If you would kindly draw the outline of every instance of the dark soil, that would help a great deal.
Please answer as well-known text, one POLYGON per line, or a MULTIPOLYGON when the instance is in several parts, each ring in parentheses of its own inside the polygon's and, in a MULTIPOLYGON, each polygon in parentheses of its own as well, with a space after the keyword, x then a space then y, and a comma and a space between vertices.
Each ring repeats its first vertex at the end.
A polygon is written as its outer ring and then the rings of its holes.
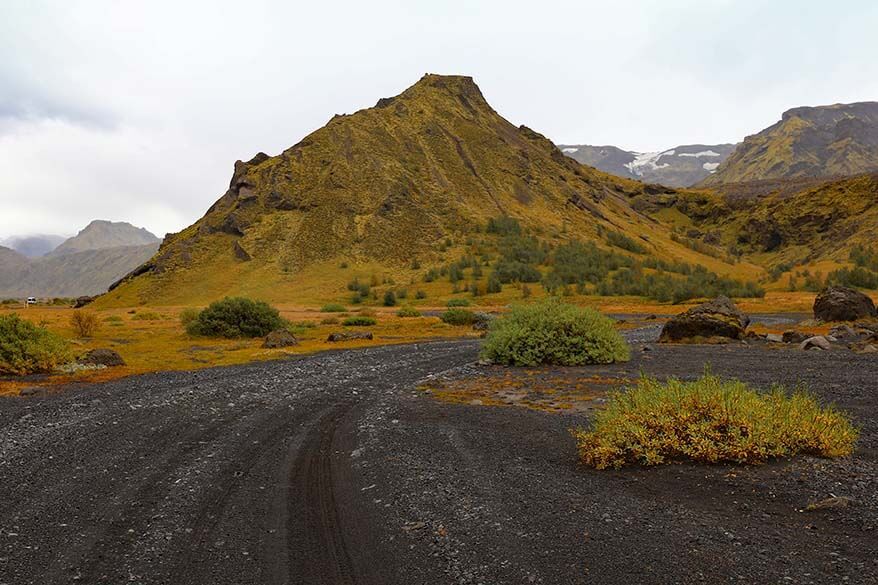
POLYGON ((497 368, 475 366, 478 342, 460 341, 333 352, 298 359, 188 373, 153 374, 51 395, 0 400, 0 583, 235 583, 379 584, 500 583, 878 583, 878 359, 845 351, 815 352, 748 346, 640 346, 656 335, 656 327, 626 333, 636 344, 631 364, 518 372, 524 379, 633 378, 642 370, 656 376, 698 377, 708 362, 715 373, 735 376, 759 385, 805 382, 816 394, 848 411, 863 430, 858 452, 851 460, 794 459, 757 467, 676 465, 600 472, 578 465, 569 427, 589 424, 585 409, 548 413, 527 408, 450 404, 417 388, 480 376, 507 376, 497 368), (852 498, 849 507, 807 512, 807 504, 833 496, 852 498))

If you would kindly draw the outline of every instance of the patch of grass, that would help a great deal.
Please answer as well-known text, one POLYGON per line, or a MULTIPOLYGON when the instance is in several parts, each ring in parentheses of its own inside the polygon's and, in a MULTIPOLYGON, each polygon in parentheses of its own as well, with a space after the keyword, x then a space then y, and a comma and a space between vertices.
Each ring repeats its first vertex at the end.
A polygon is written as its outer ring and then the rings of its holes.
POLYGON ((112 315, 102 319, 106 323, 120 323, 124 322, 123 318, 120 316, 116 315, 112 315))
POLYGON ((443 322, 448 324, 457 326, 472 325, 476 320, 475 314, 471 311, 459 308, 453 308, 444 312, 440 317, 443 322))
POLYGON ((453 298, 447 301, 446 306, 450 308, 459 307, 467 307, 471 304, 469 300, 464 298, 453 298))
POLYGON ((347 311, 346 307, 338 303, 329 303, 322 306, 321 311, 323 312, 336 313, 341 313, 347 311))
POLYGON ((529 305, 517 305, 506 315, 492 322, 482 352, 483 357, 497 363, 520 366, 533 366, 541 364, 566 365, 605 364, 627 360, 631 357, 628 345, 614 327, 612 320, 589 308, 584 308, 564 303, 554 297, 529 305))
POLYGON ((400 308, 396 313, 398 317, 407 318, 420 317, 421 315, 420 311, 410 306, 405 306, 400 308))
POLYGON ((194 308, 186 308, 181 311, 179 317, 180 322, 184 328, 188 327, 191 323, 197 319, 199 314, 199 310, 194 308))
POLYGON ((822 407, 814 397, 801 390, 789 393, 778 385, 762 395, 741 382, 707 374, 692 383, 673 379, 665 383, 646 377, 641 378, 635 387, 612 395, 606 409, 598 413, 590 430, 573 430, 582 462, 600 469, 621 467, 630 464, 653 465, 687 460, 702 463, 730 462, 756 464, 772 458, 803 454, 827 457, 849 456, 853 451, 859 433, 845 415, 830 407, 822 407))
POLYGON ((339 323, 339 319, 335 317, 328 317, 323 319, 322 319, 320 323, 324 325, 332 325, 337 324, 339 323))
POLYGON ((89 338, 99 331, 101 324, 98 317, 95 313, 88 311, 78 310, 73 312, 70 318, 70 325, 77 337, 89 338))
POLYGON ((263 337, 272 331, 282 327, 286 324, 275 308, 262 301, 256 301, 241 297, 227 297, 219 301, 212 303, 205 309, 198 313, 197 317, 186 326, 187 332, 193 335, 199 335, 209 337, 237 338, 244 337, 263 337))
POLYGON ((342 323, 342 325, 347 326, 371 326, 376 324, 376 319, 372 317, 364 316, 352 316, 345 319, 342 323))
POLYGON ((132 320, 143 321, 157 321, 162 319, 161 315, 158 313, 150 311, 146 311, 135 314, 132 318, 132 320))
POLYGON ((68 361, 71 357, 67 342, 59 336, 22 318, 15 314, 0 316, 0 373, 19 375, 51 371, 55 367, 68 361))

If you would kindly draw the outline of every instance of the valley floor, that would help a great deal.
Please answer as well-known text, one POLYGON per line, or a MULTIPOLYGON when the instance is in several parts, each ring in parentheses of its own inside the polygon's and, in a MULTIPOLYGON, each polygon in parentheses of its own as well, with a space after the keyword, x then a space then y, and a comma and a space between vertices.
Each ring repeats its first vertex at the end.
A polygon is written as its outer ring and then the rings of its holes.
POLYGON ((0 583, 287 583, 330 584, 546 583, 878 583, 878 360, 846 351, 814 352, 746 346, 651 346, 656 326, 627 331, 635 353, 631 363, 610 366, 510 371, 474 365, 479 342, 472 340, 375 347, 200 371, 149 374, 45 396, 0 399, 0 583), (638 375, 698 377, 708 362, 715 373, 739 377, 757 385, 806 383, 819 396, 849 412, 863 431, 857 452, 851 460, 796 459, 758 467, 673 465, 659 468, 597 471, 579 466, 568 428, 588 424, 588 401, 601 401, 601 389, 591 388, 580 397, 586 407, 550 412, 504 398, 499 407, 440 400, 430 388, 473 385, 473 381, 508 375, 535 387, 540 379, 629 379, 638 375), (851 497, 850 507, 807 512, 806 504, 832 496, 851 497))

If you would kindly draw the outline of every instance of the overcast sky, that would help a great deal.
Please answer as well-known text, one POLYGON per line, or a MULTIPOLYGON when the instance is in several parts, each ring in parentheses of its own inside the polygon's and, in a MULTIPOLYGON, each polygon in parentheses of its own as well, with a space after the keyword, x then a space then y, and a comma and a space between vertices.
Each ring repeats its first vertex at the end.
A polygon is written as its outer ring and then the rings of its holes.
POLYGON ((878 99, 878 3, 870 1, 665 0, 661 1, 456 1, 256 2, 2 0, 0 7, 0 237, 25 233, 73 234, 92 219, 125 220, 161 235, 193 223, 227 188, 234 162, 262 151, 274 155, 328 121, 334 113, 350 113, 403 90, 426 72, 473 75, 489 102, 511 122, 530 126, 559 143, 611 144, 643 152, 688 143, 736 142, 774 122, 790 107, 878 99))

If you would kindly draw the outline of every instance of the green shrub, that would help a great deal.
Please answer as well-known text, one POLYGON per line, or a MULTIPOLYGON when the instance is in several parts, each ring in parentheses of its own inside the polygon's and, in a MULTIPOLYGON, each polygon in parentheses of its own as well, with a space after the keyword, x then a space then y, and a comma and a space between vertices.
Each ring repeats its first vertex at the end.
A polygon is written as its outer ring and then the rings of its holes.
POLYGON ((474 313, 465 309, 453 308, 444 312, 440 317, 442 321, 448 324, 457 326, 472 325, 475 321, 475 317, 474 313))
POLYGON ((199 310, 195 308, 187 308, 180 312, 179 317, 180 321, 184 328, 198 318, 199 310))
POLYGON ((447 301, 446 306, 450 308, 459 307, 466 307, 470 306, 470 300, 463 298, 454 298, 447 301))
POLYGON ((396 312, 397 316, 406 318, 413 317, 420 317, 421 313, 416 309, 410 306, 406 306, 401 308, 396 312))
POLYGON ((573 430, 582 462, 600 469, 635 464, 651 465, 688 460, 704 463, 730 462, 741 463, 761 463, 771 458, 791 456, 799 453, 825 457, 846 456, 852 454, 859 432, 844 415, 830 407, 821 407, 812 396, 800 390, 790 394, 777 385, 769 393, 759 394, 743 383, 706 374, 696 381, 688 382, 672 379, 665 383, 646 377, 641 378, 635 387, 612 395, 606 408, 596 414, 591 430, 573 430))
POLYGON ((86 338, 92 337, 100 328, 101 324, 99 319, 95 313, 83 310, 77 310, 72 313, 70 320, 70 324, 76 336, 86 338))
POLYGON ((15 314, 0 316, 0 373, 19 375, 46 372, 70 360, 71 356, 67 342, 59 336, 22 318, 15 314))
POLYGON ((397 302, 396 300, 396 296, 393 290, 387 290, 384 294, 383 301, 383 305, 389 307, 395 306, 397 302))
POLYGON ((340 313, 346 311, 346 308, 342 305, 338 303, 329 303, 324 305, 321 309, 322 312, 331 312, 329 313, 336 312, 340 313))
POLYGON ((423 299, 427 298, 427 296, 426 292, 422 290, 418 290, 416 293, 416 299, 423 299))
POLYGON ((335 317, 328 317, 321 320, 321 324, 326 325, 332 325, 337 324, 339 323, 339 319, 335 317))
POLYGON ((502 291, 502 284, 499 278, 496 274, 492 272, 488 279, 486 289, 488 294, 498 293, 502 291))
POLYGON ((138 313, 131 319, 133 320, 154 321, 159 320, 162 318, 160 314, 155 312, 148 311, 146 312, 138 313))
POLYGON ((376 319, 372 317, 366 316, 352 316, 345 319, 342 323, 345 326, 371 326, 376 324, 376 319))
POLYGON ((516 306, 506 315, 492 322, 482 352, 483 357, 497 363, 521 366, 532 366, 542 364, 566 365, 604 364, 628 360, 630 356, 627 344, 613 326, 613 321, 594 310, 563 303, 555 298, 530 305, 516 306))
POLYGON ((283 327, 285 323, 277 310, 264 302, 241 297, 227 297, 213 303, 205 309, 198 313, 197 317, 186 326, 187 332, 193 335, 233 338, 246 337, 262 337, 275 330, 283 327))

